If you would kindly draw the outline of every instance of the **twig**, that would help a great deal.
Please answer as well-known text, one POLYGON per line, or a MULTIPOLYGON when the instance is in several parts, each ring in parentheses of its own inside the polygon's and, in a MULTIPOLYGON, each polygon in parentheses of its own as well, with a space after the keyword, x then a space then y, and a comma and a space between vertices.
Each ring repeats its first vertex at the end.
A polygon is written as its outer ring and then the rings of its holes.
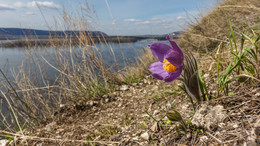
POLYGON ((260 11, 260 8, 258 8, 254 6, 246 6, 232 5, 226 5, 224 6, 219 6, 219 8, 243 8, 254 9, 260 11))
POLYGON ((251 100, 246 102, 245 102, 241 104, 231 107, 227 109, 224 110, 228 110, 236 108, 241 106, 247 103, 251 102, 251 100))
POLYGON ((76 140, 70 139, 72 140, 66 139, 62 139, 50 138, 46 138, 34 136, 25 136, 9 132, 1 130, 0 129, 0 133, 3 133, 19 137, 23 139, 30 140, 46 141, 52 141, 56 142, 54 141, 65 142, 72 142, 87 143, 93 143, 108 144, 108 143, 111 144, 118 144, 121 142, 107 141, 94 141, 80 140, 76 140))
POLYGON ((223 142, 208 132, 204 132, 207 134, 218 142, 218 143, 223 144, 223 142))
POLYGON ((26 89, 16 90, 16 92, 23 92, 35 90, 47 89, 52 88, 59 88, 59 86, 47 86, 45 87, 41 87, 29 89, 26 89))
MULTIPOLYGON (((10 107, 11 110, 14 116, 16 122, 18 126, 20 131, 21 131, 22 135, 23 136, 24 136, 23 129, 22 129, 18 120, 18 118, 14 111, 14 110, 11 104, 6 96, 3 92, 3 91, 0 90, 1 93, 7 102, 10 107)), ((26 142, 27 144, 27 141, 26 142)))

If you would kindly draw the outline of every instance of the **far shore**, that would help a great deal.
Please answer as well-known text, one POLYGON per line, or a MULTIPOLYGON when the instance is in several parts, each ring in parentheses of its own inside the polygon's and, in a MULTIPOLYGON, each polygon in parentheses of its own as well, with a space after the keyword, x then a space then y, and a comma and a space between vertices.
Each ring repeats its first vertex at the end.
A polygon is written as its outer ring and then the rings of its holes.
POLYGON ((5 48, 10 48, 36 46, 57 46, 69 44, 72 45, 88 44, 101 43, 111 42, 114 43, 126 43, 135 42, 141 40, 149 39, 166 40, 166 36, 114 36, 88 37, 87 36, 85 40, 79 40, 76 36, 70 37, 51 37, 45 36, 47 37, 30 37, 26 38, 22 37, 9 37, 3 38, 5 37, 0 38, 0 39, 4 42, 0 43, 0 47, 5 48))

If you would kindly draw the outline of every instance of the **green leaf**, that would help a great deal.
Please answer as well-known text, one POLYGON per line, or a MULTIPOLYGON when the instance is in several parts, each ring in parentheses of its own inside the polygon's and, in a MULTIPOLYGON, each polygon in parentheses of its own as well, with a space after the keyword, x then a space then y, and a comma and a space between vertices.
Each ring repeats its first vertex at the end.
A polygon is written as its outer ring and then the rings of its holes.
POLYGON ((176 121, 181 122, 182 121, 182 117, 181 117, 180 113, 175 110, 173 111, 175 112, 167 112, 167 118, 172 121, 176 121))
POLYGON ((179 127, 180 129, 186 133, 187 130, 186 129, 184 125, 180 124, 179 127))
POLYGON ((229 19, 229 23, 232 36, 235 47, 236 51, 236 54, 238 54, 237 49, 236 40, 233 28, 232 27, 231 21, 229 19))

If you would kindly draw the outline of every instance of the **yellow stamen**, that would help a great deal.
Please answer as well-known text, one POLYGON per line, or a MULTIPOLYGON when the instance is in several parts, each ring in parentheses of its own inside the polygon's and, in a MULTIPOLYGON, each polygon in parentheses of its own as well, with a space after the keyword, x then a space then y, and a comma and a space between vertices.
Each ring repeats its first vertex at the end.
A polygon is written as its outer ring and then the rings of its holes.
POLYGON ((168 72, 172 72, 176 71, 177 68, 166 59, 164 59, 163 64, 163 68, 168 72))

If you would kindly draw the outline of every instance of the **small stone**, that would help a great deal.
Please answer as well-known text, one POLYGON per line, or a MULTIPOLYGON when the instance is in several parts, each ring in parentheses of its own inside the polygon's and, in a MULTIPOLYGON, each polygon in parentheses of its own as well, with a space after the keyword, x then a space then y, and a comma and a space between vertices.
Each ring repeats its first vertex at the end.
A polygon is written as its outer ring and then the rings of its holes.
POLYGON ((256 93, 255 95, 256 97, 260 97, 260 93, 256 93))
POLYGON ((149 140, 149 136, 148 132, 146 132, 142 134, 139 136, 143 139, 148 141, 149 140))
POLYGON ((219 125, 217 125, 221 128, 223 128, 225 125, 225 123, 219 123, 219 125))
POLYGON ((139 92, 146 93, 148 92, 146 90, 142 88, 142 89, 139 90, 139 92))
POLYGON ((57 123, 55 122, 51 122, 53 123, 49 123, 49 124, 45 126, 45 130, 49 132, 53 129, 51 128, 57 123))
POLYGON ((151 131, 156 132, 159 130, 159 126, 157 122, 155 122, 151 128, 150 127, 151 131))
POLYGON ((215 90, 211 91, 211 93, 215 95, 216 93, 217 95, 217 91, 215 90))
POLYGON ((143 84, 144 83, 139 83, 139 86, 142 86, 143 84))
POLYGON ((9 142, 9 140, 3 139, 4 140, 0 140, 0 146, 7 146, 7 145, 9 142))
POLYGON ((99 104, 99 102, 97 101, 93 101, 93 105, 95 106, 99 104))
POLYGON ((208 141, 208 137, 206 136, 201 136, 200 139, 200 141, 204 143, 208 141))
POLYGON ((172 108, 171 104, 169 103, 167 103, 166 106, 168 110, 171 110, 172 108))
POLYGON ((104 98, 108 98, 109 96, 105 94, 106 95, 101 96, 104 98))
POLYGON ((239 127, 238 124, 235 123, 233 126, 234 130, 235 129, 239 127))
POLYGON ((65 107, 65 104, 60 104, 59 107, 61 108, 65 107))
POLYGON ((159 112, 159 110, 155 110, 153 113, 153 116, 157 115, 159 112))
POLYGON ((89 106, 93 106, 94 104, 94 102, 93 101, 89 101, 88 104, 89 106))
POLYGON ((121 91, 125 91, 129 90, 129 89, 128 85, 123 85, 119 87, 120 92, 121 91))
POLYGON ((100 125, 99 121, 98 121, 94 123, 94 126, 99 126, 100 125))
POLYGON ((57 139, 61 139, 62 137, 59 135, 56 136, 57 139))
POLYGON ((149 115, 147 114, 142 114, 141 118, 142 117, 149 117, 149 115))
POLYGON ((203 78, 207 78, 211 75, 208 74, 205 74, 204 73, 203 78))
POLYGON ((154 86, 153 85, 152 90, 157 90, 158 88, 158 86, 154 86))
POLYGON ((109 102, 109 98, 106 98, 105 101, 105 103, 108 103, 109 102))
POLYGON ((145 78, 143 81, 144 84, 147 84, 148 82, 145 78))
POLYGON ((137 135, 136 137, 133 137, 132 140, 137 141, 138 139, 137 135))
POLYGON ((218 126, 220 122, 221 123, 222 123, 226 116, 226 113, 223 106, 221 105, 212 106, 210 105, 203 104, 199 106, 201 106, 196 112, 193 117, 191 122, 198 127, 204 127, 210 130, 211 127, 218 126))
POLYGON ((137 86, 137 83, 132 83, 132 86, 137 86))
POLYGON ((192 133, 187 133, 186 136, 187 139, 190 139, 192 137, 191 134, 192 133))

